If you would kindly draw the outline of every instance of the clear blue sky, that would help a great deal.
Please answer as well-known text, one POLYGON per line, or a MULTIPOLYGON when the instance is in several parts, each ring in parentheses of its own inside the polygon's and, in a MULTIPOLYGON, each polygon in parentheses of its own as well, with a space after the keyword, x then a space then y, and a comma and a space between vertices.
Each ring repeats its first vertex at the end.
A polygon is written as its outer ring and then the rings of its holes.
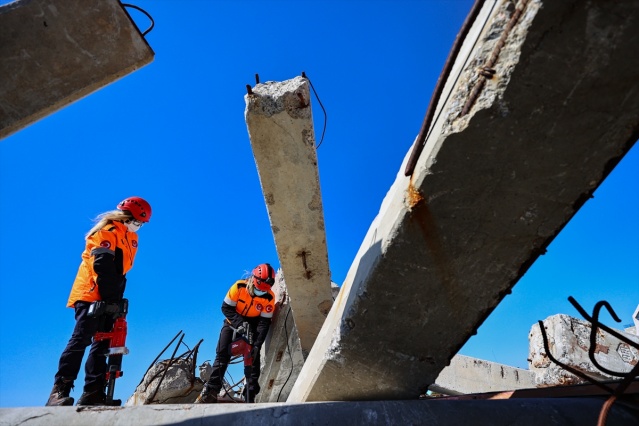
MULTIPOLYGON (((421 125, 433 89, 455 37, 473 1, 179 1, 135 1, 154 17, 156 26, 146 37, 157 56, 149 65, 5 139, 0 142, 0 297, 4 309, 0 330, 0 407, 39 406, 46 402, 61 353, 74 327, 73 311, 65 306, 92 218, 131 195, 143 196, 154 206, 152 222, 139 231, 140 247, 133 270, 128 275, 127 295, 130 302, 128 345, 131 353, 123 359, 124 376, 116 382, 116 398, 128 399, 152 360, 180 329, 190 347, 204 338, 198 361, 212 360, 222 318, 219 307, 229 286, 259 262, 279 264, 244 121, 246 84, 254 85, 256 72, 263 81, 290 79, 306 71, 328 113, 327 133, 318 154, 332 280, 341 285, 362 240, 421 125)), ((529 329, 535 321, 557 313, 578 314, 566 300, 571 294, 589 310, 598 300, 608 300, 628 325, 639 298, 639 150, 636 145, 533 267, 463 349, 463 354, 526 368, 529 329)), ((323 122, 321 109, 315 99, 313 106, 318 140, 323 122)), ((147 18, 134 10, 130 11, 142 29, 147 29, 147 18)), ((72 396, 79 398, 84 378, 82 371, 72 396)))

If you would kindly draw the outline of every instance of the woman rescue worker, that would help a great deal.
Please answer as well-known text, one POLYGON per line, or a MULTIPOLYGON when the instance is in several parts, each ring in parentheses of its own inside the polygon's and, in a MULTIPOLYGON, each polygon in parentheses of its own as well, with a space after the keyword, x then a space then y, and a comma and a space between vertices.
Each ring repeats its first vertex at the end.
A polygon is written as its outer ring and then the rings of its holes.
POLYGON ((255 336, 251 353, 253 361, 250 374, 246 378, 247 386, 245 386, 245 401, 252 403, 260 390, 258 382, 260 374, 260 350, 270 327, 275 305, 275 297, 271 289, 275 279, 275 272, 271 264, 266 263, 256 266, 248 279, 236 281, 227 292, 221 308, 225 318, 220 334, 217 346, 215 359, 210 378, 205 384, 195 403, 216 403, 218 394, 222 388, 224 376, 231 357, 230 350, 234 329, 240 329, 247 321, 251 334, 255 336))
POLYGON ((138 238, 136 233, 142 225, 150 220, 152 212, 149 203, 140 197, 129 197, 119 203, 116 210, 108 211, 97 216, 95 224, 86 235, 86 245, 78 272, 71 290, 67 305, 75 309, 76 324, 70 339, 60 358, 53 388, 46 405, 50 406, 73 405, 74 399, 69 395, 80 369, 85 350, 91 344, 91 348, 85 366, 85 382, 83 392, 76 405, 104 405, 106 398, 105 392, 106 378, 106 355, 109 345, 108 339, 97 342, 92 340, 97 331, 110 331, 114 320, 109 316, 95 317, 87 315, 92 302, 101 301, 116 303, 122 300, 126 284, 126 274, 132 267, 138 247, 138 238))

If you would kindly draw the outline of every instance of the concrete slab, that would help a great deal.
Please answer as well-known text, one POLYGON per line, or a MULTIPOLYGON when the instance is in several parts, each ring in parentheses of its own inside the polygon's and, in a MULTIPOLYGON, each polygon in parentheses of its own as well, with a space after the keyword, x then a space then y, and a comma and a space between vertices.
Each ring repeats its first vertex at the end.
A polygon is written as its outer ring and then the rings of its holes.
POLYGON ((87 1, 83 0, 19 0, 0 7, 0 123, 0 139, 5 137, 118 79, 151 62, 155 55, 118 0, 87 1))
POLYGON ((310 350, 332 304, 330 275, 315 143, 309 86, 308 81, 300 76, 283 82, 268 82, 256 85, 246 97, 245 118, 275 241, 281 268, 286 282, 304 359, 310 350))
POLYGON ((535 376, 531 371, 457 354, 452 359, 450 365, 443 369, 429 390, 448 395, 455 395, 505 391, 535 388, 535 376))
POLYGON ((478 19, 462 50, 472 52, 468 58, 460 56, 462 72, 449 77, 439 116, 411 177, 404 177, 405 163, 374 220, 347 275, 341 291, 296 382, 288 401, 408 399, 423 393, 473 333, 589 197, 639 137, 639 55, 635 54, 639 36, 639 9, 634 1, 531 0, 513 3, 524 10, 498 52, 499 35, 508 28, 514 10, 512 2, 486 2, 486 7, 496 6, 484 23, 478 19), (468 115, 461 113, 480 77, 476 70, 496 53, 495 73, 471 104, 468 115))
MULTIPOLYGON (((243 426, 249 424, 254 426, 289 425, 400 425, 435 424, 441 426, 467 424, 471 418, 473 425, 484 426, 516 425, 521 426, 553 425, 562 426, 595 424, 601 409, 602 398, 558 398, 554 399, 522 399, 483 401, 462 401, 430 400, 367 402, 332 402, 297 404, 221 404, 207 405, 193 404, 123 407, 114 408, 108 407, 37 407, 0 409, 0 426, 82 426, 91 425, 114 426, 141 426, 170 425, 193 426, 214 425, 243 426)), ((607 426, 638 424, 639 413, 618 402, 612 406, 606 421, 607 426)))

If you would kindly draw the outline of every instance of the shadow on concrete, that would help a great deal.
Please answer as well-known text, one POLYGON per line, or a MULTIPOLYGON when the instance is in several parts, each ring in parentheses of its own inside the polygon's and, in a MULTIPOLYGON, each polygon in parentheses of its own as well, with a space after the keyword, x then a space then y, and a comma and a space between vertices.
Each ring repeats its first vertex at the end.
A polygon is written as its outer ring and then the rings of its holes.
MULTIPOLYGON (((178 426, 197 426, 214 424, 235 425, 300 425, 421 425, 426 424, 449 425, 499 425, 538 426, 542 420, 545 425, 574 425, 595 424, 605 398, 567 398, 558 399, 501 400, 485 401, 454 401, 434 400, 363 402, 335 402, 311 403, 261 408, 233 413, 205 416, 171 424, 178 426)), ((639 409, 625 404, 615 404, 609 414, 606 426, 619 425, 639 424, 639 409)))

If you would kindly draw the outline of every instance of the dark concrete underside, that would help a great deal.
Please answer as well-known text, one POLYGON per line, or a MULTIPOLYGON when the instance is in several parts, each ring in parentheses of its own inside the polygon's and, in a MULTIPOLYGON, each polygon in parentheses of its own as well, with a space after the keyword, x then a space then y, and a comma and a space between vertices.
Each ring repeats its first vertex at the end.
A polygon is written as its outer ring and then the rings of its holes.
POLYGON ((85 0, 21 0, 0 7, 0 138, 5 137, 151 62, 154 54, 118 0, 89 1, 85 0))
MULTIPOLYGON (((445 425, 498 425, 536 426, 540 424, 561 426, 595 424, 605 398, 558 398, 554 399, 524 399, 485 401, 447 401, 443 400, 359 402, 338 402, 295 404, 259 404, 253 405, 235 404, 195 405, 152 405, 120 408, 100 407, 86 407, 79 410, 75 407, 45 407, 0 409, 0 426, 41 426, 62 425, 67 426, 104 425, 121 426, 174 425, 191 426, 216 425, 313 425, 422 425, 428 424, 445 425)), ((613 405, 606 422, 607 426, 636 424, 639 419, 639 414, 622 402, 613 405)))

